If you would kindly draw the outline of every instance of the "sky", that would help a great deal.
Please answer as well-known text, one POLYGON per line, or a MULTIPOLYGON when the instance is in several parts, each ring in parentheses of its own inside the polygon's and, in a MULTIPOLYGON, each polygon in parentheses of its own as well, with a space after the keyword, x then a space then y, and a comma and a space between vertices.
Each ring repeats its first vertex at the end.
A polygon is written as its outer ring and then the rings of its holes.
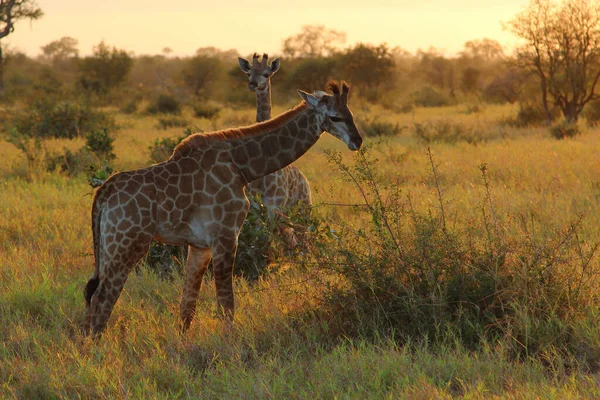
POLYGON ((103 40, 106 44, 138 54, 161 54, 165 46, 173 50, 172 55, 183 56, 193 55, 198 48, 213 46, 224 50, 235 49, 243 56, 257 52, 275 55, 280 54, 283 40, 300 32, 303 25, 320 25, 347 33, 347 40, 343 47, 350 46, 360 42, 374 44, 386 43, 392 48, 398 46, 412 53, 434 47, 448 55, 457 54, 467 41, 486 38, 494 39, 509 49, 517 40, 511 33, 503 29, 501 23, 509 21, 528 4, 528 0, 300 0, 293 1, 273 0, 141 0, 36 0, 45 15, 37 21, 18 21, 13 33, 2 40, 2 44, 32 56, 40 54, 40 47, 67 35, 78 40, 81 55, 91 54, 93 47, 103 40))

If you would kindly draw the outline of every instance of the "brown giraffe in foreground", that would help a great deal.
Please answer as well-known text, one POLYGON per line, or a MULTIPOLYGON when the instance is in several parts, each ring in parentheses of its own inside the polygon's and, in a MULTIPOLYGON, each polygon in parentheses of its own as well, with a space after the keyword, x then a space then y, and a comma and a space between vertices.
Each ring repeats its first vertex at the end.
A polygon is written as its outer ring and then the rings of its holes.
MULTIPOLYGON (((260 194, 263 202, 272 212, 275 208, 284 210, 302 202, 308 206, 312 205, 310 186, 306 177, 301 171, 291 164, 281 169, 249 183, 247 187, 247 193, 254 196, 260 194)), ((238 58, 238 62, 241 69, 249 78, 249 90, 256 93, 256 122, 261 122, 271 119, 271 85, 270 78, 279 70, 280 64, 279 58, 274 59, 271 63, 268 63, 268 54, 263 54, 260 62, 258 54, 254 53, 251 63, 242 57, 238 58)))
POLYGON ((95 263, 95 270, 84 291, 86 306, 85 330, 96 335, 102 332, 130 272, 147 251, 153 239, 173 245, 188 245, 185 280, 180 310, 183 331, 189 327, 193 317, 202 279, 212 257, 218 306, 229 319, 233 319, 234 307, 232 275, 239 233, 248 211, 249 202, 244 192, 245 186, 250 182, 284 167, 302 156, 319 138, 325 130, 343 141, 350 150, 358 150, 363 143, 347 104, 349 88, 344 81, 341 88, 333 81, 329 86, 334 95, 318 91, 313 94, 298 91, 304 102, 274 119, 247 127, 230 129, 204 134, 194 134, 181 142, 167 161, 134 171, 118 173, 110 177, 95 193, 92 208, 92 223, 95 263))

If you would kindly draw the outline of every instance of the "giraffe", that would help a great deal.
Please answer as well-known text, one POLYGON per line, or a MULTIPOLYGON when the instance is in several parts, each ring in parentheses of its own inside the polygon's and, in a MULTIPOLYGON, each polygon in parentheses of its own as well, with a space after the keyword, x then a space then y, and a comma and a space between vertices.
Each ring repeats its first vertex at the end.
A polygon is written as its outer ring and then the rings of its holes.
POLYGON ((192 322, 203 276, 212 258, 218 310, 230 321, 234 319, 234 301, 232 275, 239 233, 249 208, 249 202, 245 194, 245 186, 250 182, 284 167, 302 156, 326 131, 342 141, 353 151, 359 150, 363 141, 347 104, 350 87, 345 83, 330 82, 328 87, 334 94, 318 91, 311 94, 297 90, 303 100, 294 108, 271 120, 246 127, 228 129, 211 133, 191 135, 178 145, 168 160, 148 167, 114 174, 95 192, 91 212, 95 269, 84 290, 84 298, 86 303, 85 332, 98 336, 102 333, 130 272, 147 251, 153 239, 173 245, 188 245, 183 293, 180 305, 181 330, 186 331, 192 322))
MULTIPOLYGON (((246 192, 254 196, 260 193, 263 203, 272 211, 276 209, 284 210, 302 202, 308 206, 312 205, 310 186, 306 176, 298 169, 291 164, 281 169, 249 183, 246 192)), ((249 78, 249 90, 256 93, 256 122, 261 122, 271 119, 271 85, 270 78, 280 69, 280 61, 278 57, 268 64, 268 54, 263 54, 260 62, 258 54, 254 53, 251 63, 242 57, 238 58, 239 67, 249 78)))

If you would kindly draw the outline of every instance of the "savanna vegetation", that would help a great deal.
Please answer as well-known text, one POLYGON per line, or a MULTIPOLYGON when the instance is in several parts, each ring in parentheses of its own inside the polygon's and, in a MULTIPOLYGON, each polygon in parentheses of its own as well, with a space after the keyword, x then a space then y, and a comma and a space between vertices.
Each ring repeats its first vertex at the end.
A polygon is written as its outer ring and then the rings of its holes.
POLYGON ((4 48, 4 87, 0 101, 0 390, 4 398, 600 398, 600 157, 600 104, 594 96, 598 64, 594 40, 579 40, 592 48, 574 46, 580 38, 596 38, 596 30, 561 29, 558 16, 575 15, 581 23, 596 3, 575 0, 559 4, 539 0, 510 23, 530 43, 508 55, 498 42, 487 39, 468 41, 460 54, 450 57, 432 48, 415 54, 385 45, 360 44, 344 48, 345 34, 313 25, 282 41, 281 69, 273 79, 274 116, 300 101, 295 89, 322 90, 329 78, 346 79, 354 86, 350 104, 367 145, 355 155, 327 134, 296 163, 312 184, 314 208, 291 210, 288 222, 300 240, 294 249, 276 234, 278 223, 257 200, 240 237, 235 284, 237 307, 234 325, 218 317, 211 273, 205 277, 194 322, 186 335, 178 332, 178 307, 183 281, 184 250, 155 246, 131 275, 101 339, 95 342, 80 332, 84 314, 83 289, 93 270, 90 210, 93 190, 113 172, 141 167, 168 158, 173 147, 188 134, 253 123, 255 100, 237 63, 237 51, 202 47, 192 58, 172 57, 168 48, 160 55, 134 55, 100 42, 89 56, 80 57, 75 38, 61 38, 46 45, 35 59, 4 48), (541 17, 537 25, 548 36, 518 30, 541 17), (565 50, 561 52, 538 52, 535 48, 565 50))

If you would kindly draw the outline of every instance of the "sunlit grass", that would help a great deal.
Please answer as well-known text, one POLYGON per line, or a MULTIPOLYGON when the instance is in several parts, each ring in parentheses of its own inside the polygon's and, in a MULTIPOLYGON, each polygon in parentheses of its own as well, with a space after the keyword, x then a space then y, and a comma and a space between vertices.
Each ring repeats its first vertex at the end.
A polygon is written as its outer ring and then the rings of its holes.
MULTIPOLYGON (((185 336, 178 333, 178 307, 183 278, 162 281, 145 269, 131 274, 102 339, 94 343, 79 332, 84 313, 83 289, 93 270, 90 222, 91 190, 84 177, 68 178, 57 174, 39 173, 33 181, 26 180, 24 159, 13 146, 3 141, 0 147, 0 344, 0 394, 7 398, 336 398, 544 398, 600 398, 598 371, 581 371, 566 355, 549 353, 544 363, 537 359, 516 362, 509 357, 502 343, 486 343, 476 352, 466 350, 449 334, 445 343, 429 344, 426 337, 400 347, 388 337, 375 342, 358 339, 339 340, 313 312, 320 307, 321 288, 307 272, 292 267, 252 286, 240 279, 235 282, 237 309, 235 325, 229 325, 215 315, 215 286, 210 276, 204 281, 194 322, 185 336)), ((481 113, 466 114, 463 106, 421 110, 399 115, 383 108, 355 109, 355 116, 379 117, 408 126, 399 136, 384 139, 368 138, 383 182, 397 184, 419 210, 439 207, 426 149, 429 145, 438 168, 449 218, 458 228, 479 217, 485 196, 479 165, 487 164, 493 201, 501 220, 523 220, 522 230, 533 219, 540 235, 565 228, 582 216, 580 240, 593 244, 600 239, 600 167, 598 130, 590 129, 575 139, 556 141, 542 128, 521 130, 506 138, 475 145, 464 143, 422 143, 409 131, 413 123, 441 118, 467 124, 493 124, 515 112, 512 106, 484 106, 481 113)), ((340 204, 359 204, 360 194, 324 156, 323 150, 339 150, 347 164, 353 164, 353 154, 341 143, 326 133, 316 146, 295 163, 308 177, 321 212, 328 217, 361 225, 368 217, 340 204)), ((154 116, 117 116, 123 128, 115 133, 116 170, 148 166, 150 145, 156 138, 181 135, 181 129, 159 130, 154 116)), ((224 109, 216 121, 193 118, 188 109, 183 116, 202 130, 225 127, 237 121, 253 122, 254 110, 224 109)), ((49 149, 78 148, 84 142, 54 141, 46 143, 49 149)), ((522 232, 508 231, 508 237, 518 238, 522 232)), ((274 115, 284 109, 275 107, 274 115)))

